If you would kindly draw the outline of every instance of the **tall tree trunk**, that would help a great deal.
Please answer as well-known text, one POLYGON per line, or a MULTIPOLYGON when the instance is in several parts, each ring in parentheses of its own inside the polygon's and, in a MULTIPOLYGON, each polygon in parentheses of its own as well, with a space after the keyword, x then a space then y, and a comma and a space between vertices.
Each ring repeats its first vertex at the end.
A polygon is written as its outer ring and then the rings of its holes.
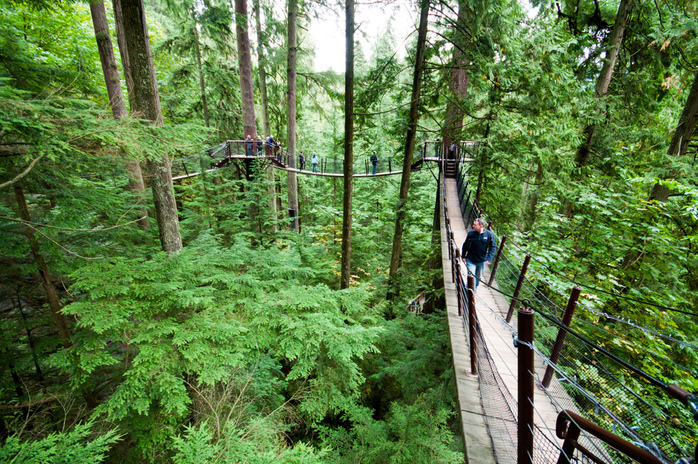
MULTIPOLYGON (((46 263, 41 252, 33 230, 29 225, 25 225, 25 234, 29 242, 30 249, 42 280, 42 284, 47 295, 49 306, 61 339, 65 347, 70 349, 73 345, 69 329, 65 318, 61 312, 61 304, 52 282, 46 263)), ((20 216, 23 221, 31 224, 31 219, 24 194, 21 187, 16 184, 14 186, 15 197, 18 207, 20 216)))
POLYGON ((36 351, 36 346, 32 332, 29 326, 29 322, 26 315, 23 310, 22 306, 22 302, 18 289, 17 296, 17 308, 22 318, 23 324, 24 329, 27 337, 27 342, 31 352, 34 365, 37 376, 38 381, 42 384, 44 383, 44 378, 43 373, 41 369, 36 351))
MULTIPOLYGON (((609 37, 609 41, 606 48, 606 57, 601 71, 597 79, 595 90, 595 96, 599 99, 603 98, 607 93, 619 54, 627 24, 627 19, 633 0, 621 0, 618 9, 614 26, 609 37)), ((576 153, 575 162, 580 168, 586 165, 588 161, 590 151, 596 126, 591 124, 586 126, 583 132, 584 136, 584 141, 576 153)))
POLYGON ((353 181, 353 111, 354 77, 354 0, 346 0, 346 37, 345 41, 346 53, 345 92, 345 122, 343 179, 344 183, 343 200, 342 251, 341 274, 341 289, 349 288, 351 279, 351 252, 353 181))
MULTIPOLYGON (((130 98, 133 116, 150 120, 155 127, 164 125, 155 77, 155 72, 148 37, 146 20, 142 0, 121 0, 126 43, 133 79, 133 94, 130 98)), ((160 240, 162 249, 168 253, 179 252, 182 248, 182 241, 179 231, 179 224, 168 156, 161 154, 149 154, 147 161, 148 172, 152 189, 160 240)))
POLYGON ((123 15, 121 5, 121 0, 113 0, 113 7, 115 24, 115 28, 117 35, 117 42, 122 62, 122 65, 130 106, 133 107, 132 99, 133 89, 133 82, 127 48, 124 28, 123 15))
MULTIPOLYGON (((694 76, 694 80, 685 105, 676 128, 673 134, 667 153, 670 156, 684 157, 686 153, 696 127, 698 120, 698 71, 694 76)), ((649 199, 663 202, 667 201, 671 192, 669 188, 657 182, 653 187, 652 191, 649 199)), ((676 177, 677 171, 663 173, 662 178, 667 179, 676 177)))
MULTIPOLYGON (((255 16, 257 33, 257 48, 260 89, 262 113, 263 134, 258 134, 263 140, 271 134, 268 109, 268 98, 266 82, 266 64, 264 52, 264 48, 265 38, 261 26, 261 8, 260 6, 261 0, 253 0, 253 8, 255 16)), ((272 233, 276 232, 277 213, 276 202, 275 175, 273 166, 269 165, 266 170, 268 189, 269 204, 270 214, 272 218, 272 233)))
POLYGON ((269 119, 268 106, 268 98, 266 82, 266 61, 264 53, 264 48, 265 36, 263 33, 261 26, 261 8, 260 6, 261 0, 253 0, 253 7, 255 16, 258 42, 257 44, 258 62, 260 87, 262 114, 263 132, 262 137, 271 135, 271 131, 269 119))
POLYGON ((197 24, 194 7, 192 7, 192 18, 194 22, 194 39, 198 70, 201 95, 204 117, 205 126, 209 128, 209 116, 205 86, 201 54, 197 24))
POLYGON ((464 113, 461 105, 462 101, 467 96, 468 80, 468 76, 467 72, 468 60, 466 55, 466 51, 469 44, 469 37, 467 31, 467 22, 468 18, 473 16, 471 9, 461 0, 459 3, 459 7, 455 30, 453 57, 450 73, 449 85, 451 97, 447 104, 443 135, 443 139, 444 147, 448 148, 453 143, 461 140, 464 113))
POLYGON ((90 9, 102 68, 110 103, 111 108, 114 119, 120 120, 128 116, 124 101, 121 88, 120 79, 110 36, 108 22, 103 1, 99 0, 90 0, 90 9))
POLYGON ((236 31, 240 79, 242 102, 244 135, 252 135, 257 133, 256 129, 251 57, 251 52, 249 36, 249 21, 246 0, 234 0, 236 19, 236 31))
POLYGON ((414 143, 416 135, 418 118, 418 106, 420 96, 425 53, 429 5, 429 0, 420 0, 420 10, 421 8, 415 63, 409 118, 407 129, 403 167, 396 217, 389 274, 390 288, 387 299, 393 299, 398 293, 395 287, 401 259, 401 246, 410 178, 410 171, 414 150, 414 143))
MULTIPOLYGON (((698 72, 696 72, 692 86, 688 96, 683 110, 673 134, 667 153, 670 156, 684 156, 694 133, 698 119, 698 72)), ((664 203, 668 201, 671 191, 669 188, 661 183, 655 183, 649 196, 649 201, 655 201, 664 203)), ((638 239, 635 248, 630 250, 625 254, 623 262, 623 268, 627 270, 640 264, 641 255, 637 250, 642 239, 638 239)), ((678 173, 674 170, 661 174, 662 179, 670 179, 675 177, 678 173)), ((629 287, 634 283, 629 278, 625 284, 629 287)))
MULTIPOLYGON (((256 128, 252 72, 251 51, 251 47, 249 37, 249 26, 250 24, 246 0, 234 0, 236 31, 241 91, 243 124, 243 138, 249 135, 251 136, 257 133, 256 128)), ((259 214, 258 199, 258 195, 254 194, 251 199, 248 211, 251 227, 253 232, 260 233, 261 229, 258 218, 259 214)), ((252 160, 247 160, 248 180, 252 180, 251 175, 252 160)))
MULTIPOLYGON (((125 119, 128 115, 121 88, 121 84, 110 34, 104 3, 99 0, 90 1, 90 9, 101 63, 113 117, 117 120, 125 119)), ((138 160, 127 156, 126 167, 129 179, 129 188, 140 197, 145 189, 140 166, 138 160)), ((148 229, 147 211, 144 207, 138 211, 143 219, 139 222, 142 229, 148 229)))
MULTIPOLYGON (((297 74, 297 26, 298 4, 297 0, 288 0, 288 54, 287 77, 287 150, 289 161, 289 167, 296 168, 296 114, 297 74)), ((291 230, 298 230, 298 205, 297 178, 295 172, 289 171, 287 175, 288 204, 291 230)))

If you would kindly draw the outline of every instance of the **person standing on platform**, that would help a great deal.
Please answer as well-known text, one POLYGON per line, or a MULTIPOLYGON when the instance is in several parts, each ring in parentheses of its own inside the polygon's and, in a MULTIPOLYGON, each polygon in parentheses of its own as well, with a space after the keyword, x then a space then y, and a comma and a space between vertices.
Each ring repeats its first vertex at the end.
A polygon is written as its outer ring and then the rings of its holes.
POLYGON ((253 148, 254 144, 252 139, 250 135, 248 134, 245 140, 245 141, 247 156, 252 156, 253 152, 253 148))
POLYGON ((372 175, 375 175, 376 171, 377 163, 378 160, 376 151, 373 151, 372 155, 370 157, 370 161, 372 165, 372 175))
POLYGON ((473 228, 468 233, 462 247, 461 256, 467 268, 468 274, 476 276, 475 289, 476 290, 481 279, 485 264, 490 264, 493 258, 497 248, 496 242, 494 236, 490 231, 486 229, 487 223, 484 219, 478 218, 473 221, 473 228))
POLYGON ((278 162, 281 163, 281 146, 279 142, 275 142, 274 145, 274 151, 278 162))
POLYGON ((257 150, 257 156, 261 156, 263 151, 263 147, 264 145, 263 141, 259 135, 258 134, 256 142, 257 150))
POLYGON ((269 135, 267 139, 266 148, 266 155, 268 156, 272 156, 273 154, 273 148, 275 141, 272 135, 269 135))
POLYGON ((439 158, 439 156, 441 148, 441 139, 439 138, 438 137, 435 141, 435 157, 438 158, 439 158))
POLYGON ((319 161, 316 153, 313 153, 312 158, 311 156, 312 172, 316 173, 318 172, 317 169, 319 161))
POLYGON ((299 154, 299 169, 302 171, 304 168, 305 162, 305 158, 302 151, 299 154))

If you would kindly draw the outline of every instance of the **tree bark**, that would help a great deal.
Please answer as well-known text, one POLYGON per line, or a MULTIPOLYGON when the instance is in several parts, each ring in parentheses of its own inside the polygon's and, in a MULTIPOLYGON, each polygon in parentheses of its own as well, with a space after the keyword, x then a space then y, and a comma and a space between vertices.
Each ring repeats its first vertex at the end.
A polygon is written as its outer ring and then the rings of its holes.
POLYGON ((22 302, 18 290, 17 295, 17 308, 22 318, 23 322, 23 327, 25 331, 27 338, 27 342, 31 352, 34 365, 37 376, 38 381, 42 384, 44 383, 44 378, 43 373, 41 369, 36 351, 36 345, 26 316, 23 310, 22 306, 22 302))
POLYGON ((461 106, 461 102, 467 95, 468 82, 469 78, 467 72, 468 62, 466 51, 469 44, 469 38, 466 31, 468 18, 472 16, 472 11, 463 1, 459 1, 459 7, 455 30, 453 57, 450 74, 449 86, 451 94, 451 98, 447 103, 445 120, 443 134, 443 139, 444 147, 448 148, 453 143, 461 140, 464 113, 461 106))
MULTIPOLYGON (((673 134, 667 153, 670 156, 675 156, 680 157, 685 156, 697 124, 698 120, 698 72, 695 73, 693 83, 683 110, 676 128, 673 134)), ((671 192, 669 188, 657 182, 653 187, 649 199, 662 202, 667 202, 671 192)), ((678 173, 674 171, 662 174, 662 178, 666 179, 675 178, 678 173)))
MULTIPOLYGON (((670 156, 682 156, 686 154, 686 150, 695 130, 696 124, 698 121, 698 72, 696 72, 692 86, 686 101, 685 105, 674 132, 667 153, 670 156)), ((655 183, 649 196, 649 200, 664 203, 668 201, 671 191, 669 188, 661 183, 655 183)), ((637 267, 641 260, 641 256, 638 251, 631 249, 625 254, 623 262, 623 268, 627 270, 633 267, 637 267)), ((670 179, 676 177, 678 173, 675 171, 669 171, 660 176, 664 179, 670 179)), ((633 279, 628 279, 626 284, 629 288, 633 283, 633 279)), ((637 239, 636 248, 638 248, 641 240, 637 239)))
MULTIPOLYGON (((25 234, 29 242, 29 246, 41 277, 43 286, 48 298, 49 306, 61 339, 65 348, 69 348, 73 346, 69 329, 65 318, 61 312, 61 304, 52 282, 46 263, 41 253, 39 245, 32 228, 27 225, 25 227, 25 234)), ((15 184, 14 187, 15 198, 18 206, 20 216, 23 221, 31 224, 31 219, 22 188, 15 184)))
POLYGON ((131 107, 133 106, 131 100, 133 92, 133 80, 131 74, 130 65, 126 43, 122 11, 121 6, 121 0, 113 0, 113 7, 115 23, 115 27, 117 35, 117 42, 122 61, 122 65, 127 91, 127 93, 131 107))
MULTIPOLYGON (((146 20, 142 0, 122 0, 121 5, 122 9, 127 50, 130 62, 133 79, 132 112, 134 116, 149 120, 156 127, 164 125, 155 77, 155 72, 148 38, 146 20)), ((147 166, 152 189, 160 240, 163 251, 170 253, 182 250, 182 241, 179 231, 179 225, 173 187, 169 160, 166 155, 150 154, 147 159, 147 166)))
POLYGON ((412 92, 404 155, 403 168, 397 209, 389 274, 390 289, 387 297, 390 301, 399 294, 395 287, 401 259, 401 245, 405 219, 410 177, 410 171, 414 150, 414 143, 416 135, 418 118, 418 105, 420 96, 425 53, 429 5, 429 0, 420 0, 420 17, 412 92))
MULTIPOLYGON (((110 36, 108 22, 103 2, 99 0, 90 2, 90 9, 101 63, 113 117, 117 120, 122 120, 128 116, 121 88, 121 84, 112 43, 110 36)), ((126 168, 129 179, 129 188, 140 197, 145 188, 139 161, 126 155, 126 168)), ((148 229, 147 211, 144 207, 138 211, 143 218, 140 222, 141 228, 148 229)), ((122 12, 119 5, 119 14, 122 12)))
MULTIPOLYGON (((618 9, 614 26, 610 35, 608 44, 606 48, 606 58, 603 66, 596 83, 595 92, 596 98, 600 99, 604 97, 608 90, 615 67, 622 43, 627 23, 627 19, 633 0, 621 0, 618 9)), ((579 147, 575 158, 575 162, 580 168, 585 166, 588 161, 596 125, 591 124, 586 126, 583 132, 584 136, 584 143, 579 147)))
MULTIPOLYGON (((298 5, 297 0, 288 0, 288 54, 287 77, 287 148, 289 167, 296 168, 296 119, 297 73, 297 27, 298 5)), ((296 172, 288 171, 287 176, 288 204, 290 218, 290 226, 291 230, 298 230, 298 204, 297 181, 296 172)))
POLYGON ((271 131, 269 119, 268 106, 268 98, 266 82, 266 61, 264 53, 264 38, 261 26, 261 11, 260 4, 261 0, 253 0, 253 7, 255 16, 258 42, 257 44, 258 62, 262 115, 263 131, 262 138, 271 135, 271 131))
POLYGON ((194 7, 192 7, 192 17, 194 24, 194 40, 197 62, 201 95, 204 117, 205 126, 209 128, 209 116, 205 86, 201 54, 197 24, 194 7))
POLYGON ((109 27, 103 2, 100 0, 90 0, 90 9, 102 68, 111 107, 114 119, 120 120, 127 116, 127 112, 123 98, 118 70, 109 31, 109 27))
MULTIPOLYGON (((256 134, 264 139, 271 134, 268 110, 268 98, 266 82, 266 64, 264 52, 264 38, 261 26, 261 11, 260 4, 261 0, 253 0, 253 8, 255 16, 257 33, 257 46, 259 77, 262 114, 263 134, 256 134)), ((269 204, 270 214, 272 218, 272 233, 276 232, 277 213, 276 202, 275 175, 273 166, 269 165, 266 170, 268 189, 269 204)))
POLYGON ((251 54, 249 35, 249 21, 246 0, 234 0, 236 20, 236 31, 242 103, 244 135, 251 135, 256 134, 254 98, 253 89, 251 54))
POLYGON ((353 106, 354 82, 354 32, 355 24, 354 11, 355 7, 354 0, 346 0, 346 37, 345 41, 346 53, 345 92, 345 122, 343 180, 344 181, 343 196, 342 252, 341 271, 341 289, 350 287, 351 277, 351 251, 353 184, 353 106))

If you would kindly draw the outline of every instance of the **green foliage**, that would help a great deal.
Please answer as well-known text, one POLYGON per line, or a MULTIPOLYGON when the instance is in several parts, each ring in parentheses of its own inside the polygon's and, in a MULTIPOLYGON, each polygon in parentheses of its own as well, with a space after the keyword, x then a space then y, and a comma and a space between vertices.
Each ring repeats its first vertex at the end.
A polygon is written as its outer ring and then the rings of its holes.
POLYGON ((103 462, 111 446, 120 440, 121 436, 113 430, 92 438, 93 423, 89 422, 76 425, 71 431, 60 433, 54 433, 40 440, 21 442, 18 436, 10 436, 4 445, 0 447, 0 461, 15 464, 37 464, 50 463, 54 464, 93 463, 103 462))

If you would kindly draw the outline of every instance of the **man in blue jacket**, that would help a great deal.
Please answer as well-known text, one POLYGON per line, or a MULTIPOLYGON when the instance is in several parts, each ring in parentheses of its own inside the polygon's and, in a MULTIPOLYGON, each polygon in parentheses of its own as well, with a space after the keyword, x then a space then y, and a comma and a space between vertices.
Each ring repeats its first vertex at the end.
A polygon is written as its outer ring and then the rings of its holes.
POLYGON ((485 263, 490 265, 497 248, 496 241, 492 232, 486 229, 487 224, 484 219, 478 218, 473 221, 473 229, 469 231, 463 244, 461 256, 467 268, 469 274, 473 274, 476 278, 475 287, 476 290, 482 275, 485 263))

